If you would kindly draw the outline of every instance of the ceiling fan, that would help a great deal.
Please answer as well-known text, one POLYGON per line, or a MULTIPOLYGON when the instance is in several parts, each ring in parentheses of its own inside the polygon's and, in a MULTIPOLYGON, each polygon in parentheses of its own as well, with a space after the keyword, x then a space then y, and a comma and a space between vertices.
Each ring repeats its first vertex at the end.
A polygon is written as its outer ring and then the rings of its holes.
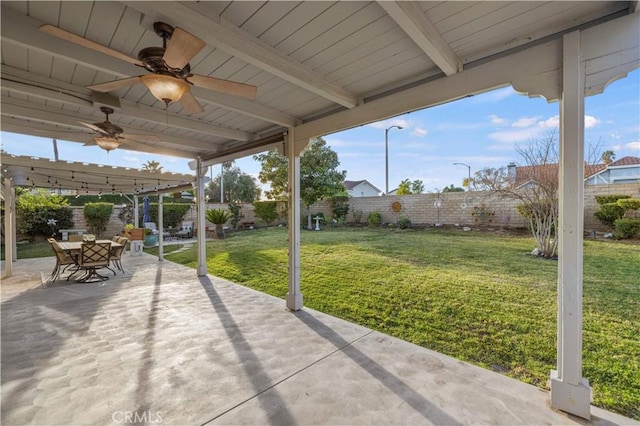
POLYGON ((136 141, 144 143, 144 141, 151 142, 160 141, 160 138, 154 135, 134 134, 125 134, 123 129, 109 121, 109 115, 115 111, 111 108, 103 106, 99 109, 107 116, 104 122, 94 123, 93 124, 82 122, 80 123, 96 132, 99 135, 91 141, 85 144, 85 146, 96 145, 104 149, 108 152, 119 147, 125 140, 136 141))
POLYGON ((167 105, 172 102, 180 101, 189 112, 195 113, 204 112, 203 108, 190 91, 192 85, 232 95, 251 99, 255 98, 257 87, 252 85, 195 74, 191 74, 189 62, 206 44, 202 40, 183 29, 161 22, 155 22, 153 26, 156 34, 162 38, 163 43, 162 47, 146 47, 139 51, 137 59, 47 23, 39 27, 41 31, 59 38, 99 52, 141 67, 151 73, 142 75, 89 86, 87 88, 100 92, 108 92, 139 83, 144 84, 157 99, 163 101, 167 105))

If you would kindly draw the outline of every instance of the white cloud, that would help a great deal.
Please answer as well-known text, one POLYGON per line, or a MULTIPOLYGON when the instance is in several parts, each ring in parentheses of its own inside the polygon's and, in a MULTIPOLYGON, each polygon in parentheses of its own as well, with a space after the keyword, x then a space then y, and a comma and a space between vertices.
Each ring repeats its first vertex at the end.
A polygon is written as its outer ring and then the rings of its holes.
POLYGON ((615 139, 621 139, 621 137, 619 133, 615 132, 610 134, 610 138, 615 139))
POLYGON ((530 127, 534 125, 538 122, 538 117, 523 117, 515 121, 512 125, 512 127, 523 128, 530 127))
POLYGON ((636 150, 640 151, 640 141, 635 141, 628 143, 624 146, 627 148, 631 150, 636 150))
POLYGON ((380 121, 368 124, 368 126, 373 127, 377 129, 385 129, 391 126, 399 126, 404 128, 405 129, 409 128, 409 122, 403 119, 392 119, 388 120, 380 121))
POLYGON ((139 157, 133 156, 123 155, 122 157, 123 161, 131 163, 139 163, 141 160, 140 161, 139 157))
POLYGON ((494 132, 488 135, 489 138, 505 144, 526 141, 536 137, 540 135, 543 131, 543 127, 530 127, 530 128, 515 130, 509 130, 494 132))
POLYGON ((494 114, 493 114, 489 116, 489 118, 494 125, 506 125, 507 123, 507 119, 500 117, 494 114))
POLYGON ((559 115, 556 115, 551 117, 546 120, 540 121, 538 121, 537 125, 543 128, 558 128, 560 123, 559 122, 559 115))
POLYGON ((620 151, 622 149, 622 145, 616 144, 617 145, 612 145, 611 149, 614 151, 620 151))
POLYGON ((428 134, 428 130, 420 126, 418 126, 414 128, 414 129, 411 133, 411 135, 415 136, 422 137, 426 136, 428 134))
POLYGON ((601 120, 600 120, 593 116, 587 115, 586 114, 584 119, 585 121, 585 129, 591 128, 596 126, 601 123, 601 120))

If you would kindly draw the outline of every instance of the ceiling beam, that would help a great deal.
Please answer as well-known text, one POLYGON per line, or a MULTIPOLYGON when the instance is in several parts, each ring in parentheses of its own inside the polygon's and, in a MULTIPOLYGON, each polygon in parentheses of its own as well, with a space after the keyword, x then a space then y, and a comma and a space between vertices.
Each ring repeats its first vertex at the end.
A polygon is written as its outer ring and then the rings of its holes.
MULTIPOLYGON (((2 17, 2 43, 8 43, 35 50, 82 65, 94 70, 112 75, 117 78, 125 78, 140 74, 140 68, 77 45, 54 37, 41 32, 37 28, 46 22, 19 13, 12 9, 3 5, 1 9, 2 17)), ((200 100, 271 123, 284 126, 292 126, 301 123, 299 119, 277 110, 262 105, 256 102, 195 87, 191 91, 200 100)), ((64 84, 62 81, 56 84, 64 84)))
POLYGON ((417 2, 409 1, 396 1, 378 0, 378 3, 398 25, 426 54, 446 75, 451 75, 463 70, 463 64, 457 56, 442 37, 439 32, 425 14, 417 2))
POLYGON ((338 104, 348 108, 354 108, 358 103, 358 97, 343 88, 310 68, 286 55, 254 36, 212 12, 204 5, 197 3, 124 1, 123 3, 155 19, 164 21, 186 29, 210 45, 221 49, 232 55, 287 81, 338 104))

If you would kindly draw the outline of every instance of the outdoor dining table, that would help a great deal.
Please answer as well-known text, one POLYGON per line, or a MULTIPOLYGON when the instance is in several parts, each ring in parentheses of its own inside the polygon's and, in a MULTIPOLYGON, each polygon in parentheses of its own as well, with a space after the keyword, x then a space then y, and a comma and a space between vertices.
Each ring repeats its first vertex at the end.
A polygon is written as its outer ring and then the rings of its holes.
MULTIPOLYGON (((75 242, 63 241, 59 241, 58 244, 61 249, 67 253, 72 254, 79 253, 81 250, 81 245, 86 242, 79 241, 75 242)), ((109 240, 95 240, 95 243, 105 243, 110 242, 112 248, 117 247, 121 247, 122 244, 109 240)))

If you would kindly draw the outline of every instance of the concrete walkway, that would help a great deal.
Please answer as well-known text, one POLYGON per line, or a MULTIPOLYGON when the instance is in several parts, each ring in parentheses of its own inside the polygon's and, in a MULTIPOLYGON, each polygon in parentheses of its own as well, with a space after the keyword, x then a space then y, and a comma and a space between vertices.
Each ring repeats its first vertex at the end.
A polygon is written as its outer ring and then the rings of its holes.
MULTIPOLYGON (((28 259, 15 263, 13 277, 2 281, 2 357, 2 425, 82 425, 139 423, 177 425, 226 424, 323 424, 408 424, 500 424, 505 425, 586 424, 581 420, 549 409, 547 392, 526 384, 307 308, 295 313, 284 310, 284 301, 211 276, 196 278, 194 270, 146 255, 135 257, 124 256, 123 264, 128 273, 102 283, 84 284, 58 284, 42 289, 40 271, 47 275, 53 268, 54 258, 28 259)), ((637 424, 630 420, 593 407, 593 424, 637 424)))

